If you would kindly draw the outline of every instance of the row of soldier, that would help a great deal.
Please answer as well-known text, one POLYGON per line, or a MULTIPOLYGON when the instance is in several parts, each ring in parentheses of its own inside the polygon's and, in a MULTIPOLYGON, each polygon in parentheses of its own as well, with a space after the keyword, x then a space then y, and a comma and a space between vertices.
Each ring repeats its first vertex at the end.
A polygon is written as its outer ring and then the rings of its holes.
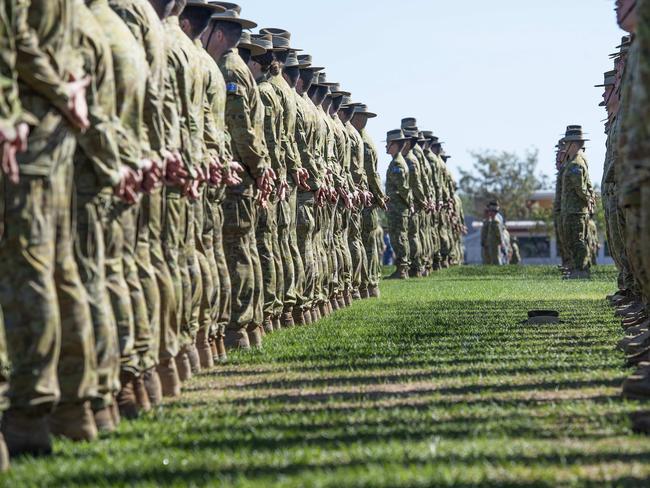
MULTIPOLYGON (((10 454, 50 454, 52 433, 75 440, 93 440, 98 430, 111 432, 122 417, 132 418, 167 396, 179 396, 182 384, 195 372, 226 360, 228 349, 261 347, 264 334, 289 326, 310 324, 359 299, 379 296, 381 236, 379 210, 401 208, 397 198, 385 196, 377 170, 377 153, 365 127, 374 114, 325 76, 308 55, 298 55, 287 31, 271 28, 248 34, 257 24, 240 17, 241 8, 233 3, 193 0, 2 0, 0 7, 2 54, 0 61, 0 133, 2 148, 0 272, 0 299, 6 335, 0 334, 1 361, 8 385, 2 399, 2 433, 10 454)), ((417 273, 460 260, 459 237, 445 234, 444 247, 429 243, 441 235, 431 211, 444 209, 446 225, 456 225, 458 210, 448 185, 438 193, 400 193, 410 214, 422 216, 425 233, 411 236, 415 251, 411 253, 417 273)), ((0 467, 8 465, 4 443, 0 442, 0 467)))
POLYGON ((594 217, 596 201, 596 194, 589 173, 585 144, 588 140, 580 125, 570 125, 556 146, 556 166, 557 170, 556 191, 553 207, 553 219, 559 256, 562 262, 562 270, 566 279, 586 279, 590 277, 592 266, 596 264, 599 250, 599 240, 596 222, 594 217))
POLYGON ((386 151, 393 158, 388 167, 386 179, 386 191, 390 204, 387 209, 389 236, 394 252, 396 269, 390 279, 404 279, 427 276, 434 271, 463 263, 464 257, 462 238, 467 232, 465 224, 462 202, 458 194, 456 184, 447 164, 449 157, 442 148, 442 142, 430 131, 419 131, 416 118, 406 118, 401 121, 401 128, 387 132, 386 151))
MULTIPOLYGON (((606 107, 608 116, 606 125, 607 149, 602 186, 603 203, 607 225, 607 237, 611 254, 619 271, 617 291, 608 298, 621 320, 626 335, 619 343, 619 348, 625 352, 627 365, 638 369, 624 382, 623 393, 626 397, 642 399, 650 398, 650 255, 650 217, 650 176, 648 172, 650 157, 650 126, 648 118, 650 102, 647 97, 650 89, 648 70, 650 61, 650 0, 616 0, 618 25, 630 35, 624 37, 616 53, 611 56, 614 61, 614 69, 604 74, 602 106, 606 107)), ((637 417, 635 427, 644 432, 650 432, 650 418, 646 413, 637 417)))

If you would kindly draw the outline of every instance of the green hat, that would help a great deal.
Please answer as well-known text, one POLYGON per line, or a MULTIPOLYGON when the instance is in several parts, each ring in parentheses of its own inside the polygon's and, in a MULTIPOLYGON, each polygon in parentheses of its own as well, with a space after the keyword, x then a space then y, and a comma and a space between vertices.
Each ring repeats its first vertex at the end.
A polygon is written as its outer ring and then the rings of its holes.
POLYGON ((428 139, 427 139, 422 131, 419 131, 418 135, 419 139, 419 142, 428 142, 428 139))
POLYGON ((368 106, 364 104, 360 104, 356 106, 355 107, 353 116, 359 115, 360 116, 364 116, 368 118, 376 118, 377 116, 378 115, 368 110, 368 106))
POLYGON ((260 30, 260 34, 268 34, 272 36, 273 46, 273 51, 302 51, 302 49, 298 49, 290 47, 291 34, 287 31, 283 29, 273 28, 265 28, 260 30))
POLYGON ((252 29, 258 26, 256 23, 252 21, 240 18, 241 11, 241 7, 235 3, 216 1, 211 1, 210 4, 220 6, 224 8, 225 12, 215 12, 210 18, 215 21, 229 22, 239 24, 244 29, 252 29))
POLYGON ((300 62, 295 51, 291 51, 288 56, 286 61, 284 64, 284 68, 294 68, 305 69, 310 67, 310 64, 300 62))
POLYGON ((297 56, 298 62, 307 66, 304 68, 300 68, 303 69, 308 69, 314 71, 321 71, 325 69, 324 67, 317 67, 312 65, 313 63, 313 59, 311 55, 307 54, 302 54, 304 55, 299 55, 297 56))
POLYGON ((351 92, 341 90, 341 87, 339 83, 333 83, 330 90, 330 95, 334 97, 339 96, 351 96, 351 92))
POLYGON ((344 109, 353 108, 362 104, 355 102, 352 101, 351 95, 343 95, 343 99, 341 104, 341 108, 344 109))
POLYGON ((251 56, 259 56, 265 54, 268 50, 262 46, 266 42, 270 42, 270 40, 266 41, 262 39, 254 40, 249 32, 242 32, 240 40, 237 47, 240 48, 249 50, 251 52, 251 56))
POLYGON ((604 80, 603 84, 595 85, 595 87, 604 87, 611 86, 615 85, 617 71, 616 70, 612 70, 605 73, 604 74, 604 80))
POLYGON ((316 76, 314 78, 314 82, 311 84, 314 86, 322 86, 330 88, 331 86, 336 85, 336 83, 328 82, 327 80, 327 76, 325 72, 321 72, 316 76))
POLYGON ((205 9, 206 15, 210 15, 214 13, 223 13, 227 10, 224 6, 214 3, 209 3, 208 0, 188 0, 186 4, 186 8, 189 7, 195 7, 205 9))
POLYGON ((250 37, 252 44, 259 48, 264 50, 264 53, 257 54, 253 54, 253 56, 257 56, 265 53, 273 49, 272 36, 269 34, 251 34, 250 37))
POLYGON ((395 129, 397 130, 392 130, 387 133, 386 139, 384 142, 390 143, 397 142, 402 142, 410 140, 410 138, 404 136, 403 130, 399 129, 395 129))
POLYGON ((407 117, 409 118, 403 118, 401 122, 401 128, 404 129, 406 128, 411 129, 415 129, 417 132, 417 119, 412 117, 407 117))
POLYGON ((573 128, 568 128, 564 138, 563 139, 564 143, 571 142, 585 142, 590 140, 586 139, 581 126, 569 126, 573 128))

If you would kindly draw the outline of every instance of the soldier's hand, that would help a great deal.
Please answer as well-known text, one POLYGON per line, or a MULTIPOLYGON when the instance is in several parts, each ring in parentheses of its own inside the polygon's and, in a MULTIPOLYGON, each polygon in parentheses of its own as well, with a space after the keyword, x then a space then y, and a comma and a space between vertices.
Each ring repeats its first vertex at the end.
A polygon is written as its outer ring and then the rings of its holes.
POLYGON ((183 188, 183 195, 193 201, 200 199, 200 193, 199 189, 200 185, 200 181, 197 179, 187 181, 183 188))
POLYGON ((276 174, 272 168, 268 168, 256 179, 256 183, 259 190, 268 196, 273 191, 274 187, 274 182, 277 178, 276 174))
POLYGON ((224 179, 224 174, 223 172, 224 166, 217 158, 213 158, 210 163, 209 168, 209 184, 214 187, 217 187, 221 185, 224 179))
POLYGON ((143 169, 143 179, 141 187, 143 192, 150 193, 156 188, 158 188, 161 184, 163 174, 162 171, 162 164, 158 160, 152 159, 146 159, 143 169))
POLYGON ((15 146, 18 153, 26 152, 28 145, 28 138, 30 133, 30 129, 27 123, 22 122, 16 126, 16 132, 17 136, 13 144, 15 146))
POLYGON ((1 144, 2 155, 1 153, 1 167, 2 171, 7 177, 12 184, 19 184, 19 168, 16 159, 16 147, 9 142, 6 141, 1 144))
POLYGON ((91 77, 85 77, 79 80, 75 77, 71 75, 68 82, 65 87, 68 97, 68 103, 67 110, 65 114, 71 124, 80 131, 84 131, 88 129, 90 125, 88 118, 88 107, 86 99, 86 90, 91 81, 91 77))
POLYGON ((114 194, 128 204, 135 204, 138 200, 138 189, 141 183, 141 179, 137 172, 127 166, 124 165, 120 167, 120 180, 114 189, 114 194))
POLYGON ((166 156, 165 175, 165 183, 169 186, 174 186, 183 187, 189 178, 189 174, 183 166, 182 157, 178 151, 173 151, 168 159, 166 156))
POLYGON ((349 193, 345 190, 340 188, 339 193, 340 196, 343 200, 345 208, 349 210, 353 208, 353 201, 352 203, 353 194, 349 193))
POLYGON ((321 187, 316 190, 315 195, 315 202, 317 207, 321 208, 325 206, 325 203, 327 199, 328 189, 325 187, 321 187))
POLYGON ((389 196, 384 198, 379 200, 378 205, 379 203, 380 208, 381 208, 385 211, 389 210, 388 209, 388 204, 390 200, 389 196))

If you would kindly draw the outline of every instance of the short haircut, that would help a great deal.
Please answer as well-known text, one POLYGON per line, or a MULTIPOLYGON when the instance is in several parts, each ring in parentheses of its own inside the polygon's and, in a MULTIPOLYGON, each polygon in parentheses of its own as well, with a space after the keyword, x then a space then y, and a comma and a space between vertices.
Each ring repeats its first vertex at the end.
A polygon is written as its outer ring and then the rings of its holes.
POLYGON ((267 52, 261 55, 252 57, 252 60, 260 64, 264 73, 270 72, 274 77, 280 73, 280 68, 271 51, 267 51, 267 52))
POLYGON ((315 75, 314 71, 310 69, 301 69, 300 72, 300 77, 303 81, 303 83, 308 84, 312 83, 315 75))
POLYGON ((275 51, 274 54, 275 58, 279 63, 284 64, 286 63, 289 53, 288 49, 284 51, 275 51))
POLYGON ((214 29, 222 32, 228 42, 230 46, 234 47, 240 41, 243 29, 241 25, 237 23, 219 20, 215 20, 214 29))
POLYGON ((190 6, 184 9, 179 18, 182 20, 188 20, 190 24, 192 32, 191 33, 194 38, 199 36, 207 27, 210 21, 210 16, 202 7, 190 6))

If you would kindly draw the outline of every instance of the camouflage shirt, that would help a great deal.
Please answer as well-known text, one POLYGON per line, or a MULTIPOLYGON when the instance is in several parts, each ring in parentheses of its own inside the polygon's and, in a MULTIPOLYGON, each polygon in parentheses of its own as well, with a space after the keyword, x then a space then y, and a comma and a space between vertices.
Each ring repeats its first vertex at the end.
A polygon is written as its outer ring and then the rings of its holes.
POLYGON ((386 177, 386 194, 390 199, 389 206, 389 210, 395 209, 400 211, 409 208, 413 203, 409 183, 409 171, 406 161, 400 152, 393 159, 389 165, 386 177))
POLYGON ((308 185, 313 192, 323 186, 323 175, 315 153, 315 141, 316 121, 314 113, 312 109, 313 105, 306 94, 300 95, 295 91, 297 114, 296 120, 295 137, 299 156, 301 161, 301 164, 309 173, 308 185))
POLYGON ((593 191, 590 180, 587 163, 583 152, 579 152, 572 160, 568 162, 563 172, 562 185, 562 213, 566 215, 575 214, 586 215, 589 211, 589 204, 590 200, 593 196, 593 191))

